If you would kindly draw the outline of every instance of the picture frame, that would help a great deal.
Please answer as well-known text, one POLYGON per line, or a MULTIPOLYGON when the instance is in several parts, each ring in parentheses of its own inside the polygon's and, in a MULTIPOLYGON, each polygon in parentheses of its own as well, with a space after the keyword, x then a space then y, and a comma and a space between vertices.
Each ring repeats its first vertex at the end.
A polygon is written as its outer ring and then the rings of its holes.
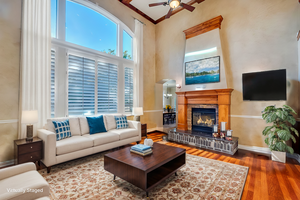
POLYGON ((213 56, 215 57, 211 57, 192 61, 188 62, 185 63, 185 85, 193 85, 198 84, 213 83, 220 82, 220 56, 213 56))

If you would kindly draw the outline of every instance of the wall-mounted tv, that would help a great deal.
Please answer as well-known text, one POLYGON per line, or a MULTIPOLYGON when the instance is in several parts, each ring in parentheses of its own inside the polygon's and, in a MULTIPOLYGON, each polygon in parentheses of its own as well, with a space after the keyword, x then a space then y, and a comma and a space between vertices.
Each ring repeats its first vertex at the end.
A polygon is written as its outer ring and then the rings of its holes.
POLYGON ((273 101, 286 100, 286 93, 287 87, 286 82, 287 84, 286 77, 286 69, 280 69, 282 70, 277 70, 260 72, 250 73, 246 73, 242 75, 243 89, 243 100, 250 101, 273 101))

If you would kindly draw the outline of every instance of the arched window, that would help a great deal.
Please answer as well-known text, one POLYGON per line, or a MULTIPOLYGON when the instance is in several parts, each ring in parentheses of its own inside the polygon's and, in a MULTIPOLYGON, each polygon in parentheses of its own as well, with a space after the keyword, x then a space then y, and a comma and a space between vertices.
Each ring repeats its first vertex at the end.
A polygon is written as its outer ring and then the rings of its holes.
POLYGON ((53 72, 51 78, 51 107, 52 115, 57 117, 64 116, 89 115, 111 113, 128 113, 132 111, 133 103, 133 83, 134 79, 133 74, 134 69, 133 56, 133 32, 117 18, 102 8, 90 2, 81 0, 51 0, 51 20, 52 50, 52 54, 53 72))

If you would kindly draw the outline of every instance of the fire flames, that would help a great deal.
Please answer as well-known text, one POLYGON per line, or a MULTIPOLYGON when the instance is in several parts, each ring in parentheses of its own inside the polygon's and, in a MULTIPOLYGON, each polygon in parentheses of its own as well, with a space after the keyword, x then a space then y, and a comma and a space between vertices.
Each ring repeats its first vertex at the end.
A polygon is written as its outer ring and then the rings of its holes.
POLYGON ((213 125, 212 119, 206 119, 205 121, 203 120, 202 119, 200 116, 197 122, 197 124, 202 124, 209 125, 209 126, 213 125))

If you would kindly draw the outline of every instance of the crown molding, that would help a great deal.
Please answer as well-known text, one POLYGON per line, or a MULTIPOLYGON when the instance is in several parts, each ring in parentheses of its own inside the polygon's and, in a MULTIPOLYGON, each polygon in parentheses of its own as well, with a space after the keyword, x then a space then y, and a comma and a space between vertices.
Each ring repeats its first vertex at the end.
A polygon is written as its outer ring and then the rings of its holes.
MULTIPOLYGON (((134 6, 129 3, 133 0, 119 0, 119 2, 120 2, 126 6, 140 15, 148 20, 154 24, 157 24, 165 20, 165 16, 163 16, 160 18, 156 20, 153 19, 149 16, 145 14, 145 13, 138 9, 134 6)), ((198 4, 203 2, 206 0, 192 0, 185 4, 192 5, 196 3, 198 3, 198 4)), ((181 6, 180 8, 178 8, 173 11, 172 12, 171 16, 172 16, 181 11, 184 10, 181 6)))
POLYGON ((185 33, 186 37, 186 39, 188 39, 199 35, 218 28, 221 29, 221 24, 223 20, 223 18, 220 14, 220 16, 214 18, 197 25, 188 29, 183 31, 185 33))

